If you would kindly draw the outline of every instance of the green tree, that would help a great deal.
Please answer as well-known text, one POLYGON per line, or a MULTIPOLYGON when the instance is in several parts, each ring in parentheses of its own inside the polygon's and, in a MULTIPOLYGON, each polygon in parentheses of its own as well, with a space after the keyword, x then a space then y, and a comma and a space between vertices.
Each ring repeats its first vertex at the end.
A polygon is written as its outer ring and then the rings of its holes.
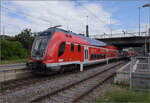
POLYGON ((1 59, 4 60, 10 60, 23 59, 28 57, 28 53, 26 49, 24 48, 23 47, 21 43, 17 41, 2 40, 0 42, 1 48, 1 52, 0 50, 1 54, 0 52, 1 56, 1 59))
POLYGON ((25 48, 29 51, 27 52, 30 52, 34 38, 33 34, 34 34, 36 33, 32 33, 31 30, 32 29, 24 29, 23 32, 22 30, 20 34, 19 32, 19 34, 15 36, 15 40, 19 41, 23 46, 25 48))

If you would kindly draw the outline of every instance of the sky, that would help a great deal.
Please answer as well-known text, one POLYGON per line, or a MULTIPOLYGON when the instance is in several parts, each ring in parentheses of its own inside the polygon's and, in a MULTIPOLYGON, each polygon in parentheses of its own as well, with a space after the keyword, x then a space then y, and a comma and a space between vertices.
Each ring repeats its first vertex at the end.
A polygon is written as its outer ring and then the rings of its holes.
POLYGON ((52 26, 61 25, 63 29, 70 30, 76 33, 85 33, 85 25, 88 24, 89 26, 89 34, 92 35, 101 35, 105 33, 110 34, 112 28, 112 34, 119 33, 123 32, 121 31, 123 30, 129 32, 138 32, 138 19, 139 11, 138 7, 141 7, 140 11, 141 13, 141 31, 146 31, 148 27, 149 8, 142 8, 142 4, 143 5, 150 2, 147 0, 96 0, 90 1, 86 0, 80 1, 63 0, 65 1, 58 0, 60 1, 55 0, 51 1, 31 1, 33 0, 24 1, 18 0, 20 1, 11 0, 13 1, 7 0, 9 1, 1 1, 1 34, 3 34, 3 29, 7 35, 14 36, 21 32, 22 30, 27 28, 31 28, 33 32, 39 32, 44 30, 52 26))

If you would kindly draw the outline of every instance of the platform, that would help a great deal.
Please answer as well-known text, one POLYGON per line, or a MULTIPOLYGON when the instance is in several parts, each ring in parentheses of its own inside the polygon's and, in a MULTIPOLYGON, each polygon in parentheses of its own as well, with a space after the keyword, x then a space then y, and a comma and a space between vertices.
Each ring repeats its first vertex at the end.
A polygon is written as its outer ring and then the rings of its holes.
POLYGON ((122 82, 132 85, 132 87, 135 87, 139 89, 140 88, 144 89, 146 88, 150 88, 150 65, 148 59, 147 60, 142 58, 137 58, 139 59, 135 59, 135 61, 131 61, 125 65, 116 72, 116 76, 114 80, 116 82, 122 82))
POLYGON ((7 65, 0 65, 0 82, 11 80, 16 79, 18 79, 30 76, 31 74, 31 70, 25 67, 27 66, 24 64, 9 64, 7 65))
POLYGON ((129 79, 130 69, 130 62, 128 63, 121 68, 117 71, 116 70, 115 82, 119 82, 123 81, 127 83, 129 83, 129 79))
POLYGON ((17 70, 15 69, 21 69, 26 68, 26 67, 25 63, 20 63, 22 64, 12 64, 0 65, 0 71, 9 70, 15 70, 13 69, 17 70))

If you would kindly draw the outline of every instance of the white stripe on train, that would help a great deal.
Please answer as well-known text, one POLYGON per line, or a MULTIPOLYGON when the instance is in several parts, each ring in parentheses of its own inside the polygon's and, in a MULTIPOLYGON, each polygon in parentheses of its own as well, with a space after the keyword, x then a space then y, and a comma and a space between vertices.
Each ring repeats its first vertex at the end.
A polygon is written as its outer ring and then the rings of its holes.
MULTIPOLYGON (((70 62, 56 63, 46 63, 46 67, 49 67, 47 68, 52 67, 53 67, 65 65, 75 64, 79 64, 81 66, 89 65, 99 63, 108 61, 109 59, 117 59, 117 57, 115 58, 114 57, 112 58, 103 59, 99 60, 89 61, 84 62, 76 61, 70 62)), ((83 67, 81 67, 82 69, 83 69, 83 67)), ((81 70, 81 72, 82 71, 84 70, 81 70)))

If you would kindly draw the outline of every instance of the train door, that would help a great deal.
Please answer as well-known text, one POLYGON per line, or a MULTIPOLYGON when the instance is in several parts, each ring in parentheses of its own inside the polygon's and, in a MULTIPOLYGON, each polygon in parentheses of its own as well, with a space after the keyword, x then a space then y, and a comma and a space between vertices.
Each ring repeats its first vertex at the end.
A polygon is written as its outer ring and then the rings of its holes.
POLYGON ((84 46, 84 62, 88 62, 89 55, 89 51, 88 46, 84 46))

